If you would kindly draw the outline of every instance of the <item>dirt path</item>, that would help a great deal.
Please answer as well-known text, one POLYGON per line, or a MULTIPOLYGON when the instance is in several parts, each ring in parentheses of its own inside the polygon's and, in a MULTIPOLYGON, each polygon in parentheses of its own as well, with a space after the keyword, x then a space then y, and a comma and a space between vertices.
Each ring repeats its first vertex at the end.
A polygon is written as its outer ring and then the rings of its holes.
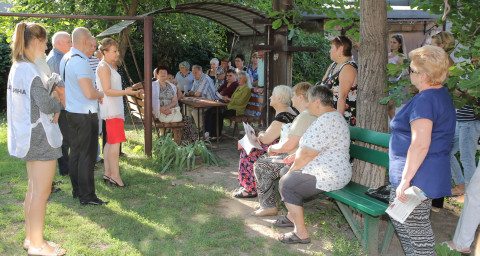
MULTIPOLYGON (((236 148, 236 141, 228 139, 222 141, 218 147, 214 147, 213 152, 229 164, 228 166, 220 166, 202 167, 190 172, 184 174, 188 177, 186 180, 177 180, 176 183, 189 183, 211 185, 218 185, 231 193, 238 185, 237 173, 239 152, 236 148)), ((220 215, 227 217, 241 218, 245 223, 245 231, 248 236, 255 237, 263 237, 267 239, 267 249, 271 244, 280 243, 276 239, 279 235, 291 231, 291 228, 284 228, 278 229, 271 226, 272 222, 286 212, 281 212, 278 216, 270 217, 254 217, 250 215, 257 203, 257 199, 238 199, 231 197, 223 199, 217 209, 220 215)), ((310 254, 315 254, 334 255, 333 248, 335 241, 331 240, 328 230, 323 229, 322 223, 314 220, 307 228, 312 235, 315 231, 318 236, 313 236, 312 243, 307 245, 295 245, 291 246, 292 250, 299 252, 310 254)), ((458 213, 453 213, 451 205, 446 206, 451 209, 441 209, 439 213, 432 212, 431 217, 431 221, 437 243, 448 240, 453 236, 458 219, 458 213)), ((320 209, 325 209, 335 213, 338 211, 335 205, 331 202, 325 199, 320 198, 311 201, 305 204, 305 214, 314 213, 320 209)), ((355 242, 356 239, 352 231, 346 223, 342 223, 333 231, 341 233, 346 241, 355 242)), ((403 251, 397 238, 395 236, 386 255, 403 255, 403 251)), ((384 229, 385 223, 383 223, 382 229, 384 229)))

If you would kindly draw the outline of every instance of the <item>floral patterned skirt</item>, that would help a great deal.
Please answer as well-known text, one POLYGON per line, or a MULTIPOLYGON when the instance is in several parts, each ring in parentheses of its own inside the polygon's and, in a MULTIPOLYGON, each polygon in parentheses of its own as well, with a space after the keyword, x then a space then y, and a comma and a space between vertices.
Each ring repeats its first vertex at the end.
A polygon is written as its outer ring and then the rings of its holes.
POLYGON ((241 150, 239 162, 239 170, 238 168, 239 173, 238 177, 240 186, 243 187, 245 192, 250 192, 252 195, 257 193, 256 183, 254 173, 254 164, 261 155, 265 154, 269 146, 278 143, 278 139, 271 144, 262 144, 262 149, 253 149, 248 156, 244 149, 241 150))

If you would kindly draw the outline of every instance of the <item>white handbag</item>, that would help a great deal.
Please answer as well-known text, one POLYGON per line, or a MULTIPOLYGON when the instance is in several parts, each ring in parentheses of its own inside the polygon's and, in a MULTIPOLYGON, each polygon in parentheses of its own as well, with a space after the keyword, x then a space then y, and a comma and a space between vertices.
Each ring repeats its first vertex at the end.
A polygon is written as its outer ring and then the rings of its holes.
POLYGON ((164 123, 181 122, 182 120, 182 116, 179 106, 175 107, 170 109, 172 113, 168 115, 162 113, 161 112, 159 117, 160 122, 164 123))

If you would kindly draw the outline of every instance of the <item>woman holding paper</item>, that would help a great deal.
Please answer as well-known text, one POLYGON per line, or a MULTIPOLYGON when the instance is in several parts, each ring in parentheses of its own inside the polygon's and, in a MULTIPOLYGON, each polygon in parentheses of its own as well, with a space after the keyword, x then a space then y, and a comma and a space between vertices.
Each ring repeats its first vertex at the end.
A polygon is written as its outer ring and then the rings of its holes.
POLYGON ((277 227, 294 227, 293 231, 285 234, 278 238, 279 242, 290 244, 300 243, 305 244, 310 243, 310 237, 305 224, 303 206, 303 200, 322 192, 341 189, 350 182, 352 171, 349 160, 350 134, 348 126, 344 118, 334 107, 333 93, 327 86, 316 86, 308 90, 308 108, 311 114, 318 117, 300 138, 299 146, 294 155, 288 156, 285 162, 289 163, 294 158, 293 165, 284 167, 280 172, 282 177, 279 183, 279 188, 282 199, 288 210, 288 214, 276 220, 273 225, 277 227))
POLYGON ((390 198, 391 203, 396 198, 402 202, 407 202, 408 198, 404 193, 406 189, 412 186, 417 186, 426 195, 427 199, 421 202, 411 213, 404 223, 392 220, 403 248, 406 255, 434 255, 435 241, 429 218, 432 203, 431 199, 451 195, 451 181, 449 152, 451 148, 451 143, 455 130, 455 111, 453 103, 447 90, 442 84, 446 78, 449 65, 448 56, 442 48, 434 46, 425 46, 414 50, 409 53, 411 61, 409 72, 411 81, 419 91, 402 109, 393 119, 390 124, 392 131, 389 150, 390 163, 389 172, 390 181, 393 186, 390 198))
POLYGON ((292 94, 292 91, 290 87, 283 85, 278 85, 273 90, 272 95, 270 98, 270 105, 275 109, 276 113, 274 120, 270 125, 265 132, 260 132, 257 137, 258 141, 261 143, 262 149, 253 149, 249 154, 243 149, 241 150, 239 164, 239 179, 240 187, 233 192, 233 196, 239 198, 257 197, 257 191, 253 168, 254 163, 257 161, 258 157, 265 153, 268 147, 273 144, 277 143, 280 136, 282 125, 293 121, 296 115, 292 108, 290 106, 292 94))
POLYGON ((254 165, 254 171, 257 184, 257 190, 260 207, 254 212, 250 214, 257 217, 266 216, 274 216, 278 214, 276 195, 276 188, 275 181, 280 178, 280 170, 286 165, 283 160, 290 154, 294 154, 298 147, 300 139, 305 132, 309 127, 318 117, 311 114, 308 109, 308 102, 307 91, 313 86, 307 82, 301 82, 292 88, 293 93, 292 102, 293 107, 299 111, 299 115, 294 119, 292 123, 282 125, 281 137, 279 143, 268 147, 267 154, 260 157, 254 165))

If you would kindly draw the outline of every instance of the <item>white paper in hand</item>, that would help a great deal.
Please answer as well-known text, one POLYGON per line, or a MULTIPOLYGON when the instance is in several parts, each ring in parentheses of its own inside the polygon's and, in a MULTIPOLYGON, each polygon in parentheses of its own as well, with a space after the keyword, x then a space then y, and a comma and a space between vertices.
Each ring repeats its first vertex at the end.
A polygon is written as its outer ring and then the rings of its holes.
POLYGON ((407 188, 404 193, 408 198, 408 202, 404 203, 397 199, 399 198, 395 198, 393 203, 387 208, 386 212, 389 216, 403 224, 410 214, 414 209, 416 207, 423 201, 427 199, 427 198, 424 194, 419 188, 415 186, 410 186, 412 187, 407 188))
POLYGON ((254 148, 261 149, 262 149, 261 145, 257 142, 257 138, 255 134, 255 130, 248 124, 243 122, 245 132, 245 136, 240 140, 239 141, 240 146, 245 150, 247 154, 250 154, 251 152, 254 148))

